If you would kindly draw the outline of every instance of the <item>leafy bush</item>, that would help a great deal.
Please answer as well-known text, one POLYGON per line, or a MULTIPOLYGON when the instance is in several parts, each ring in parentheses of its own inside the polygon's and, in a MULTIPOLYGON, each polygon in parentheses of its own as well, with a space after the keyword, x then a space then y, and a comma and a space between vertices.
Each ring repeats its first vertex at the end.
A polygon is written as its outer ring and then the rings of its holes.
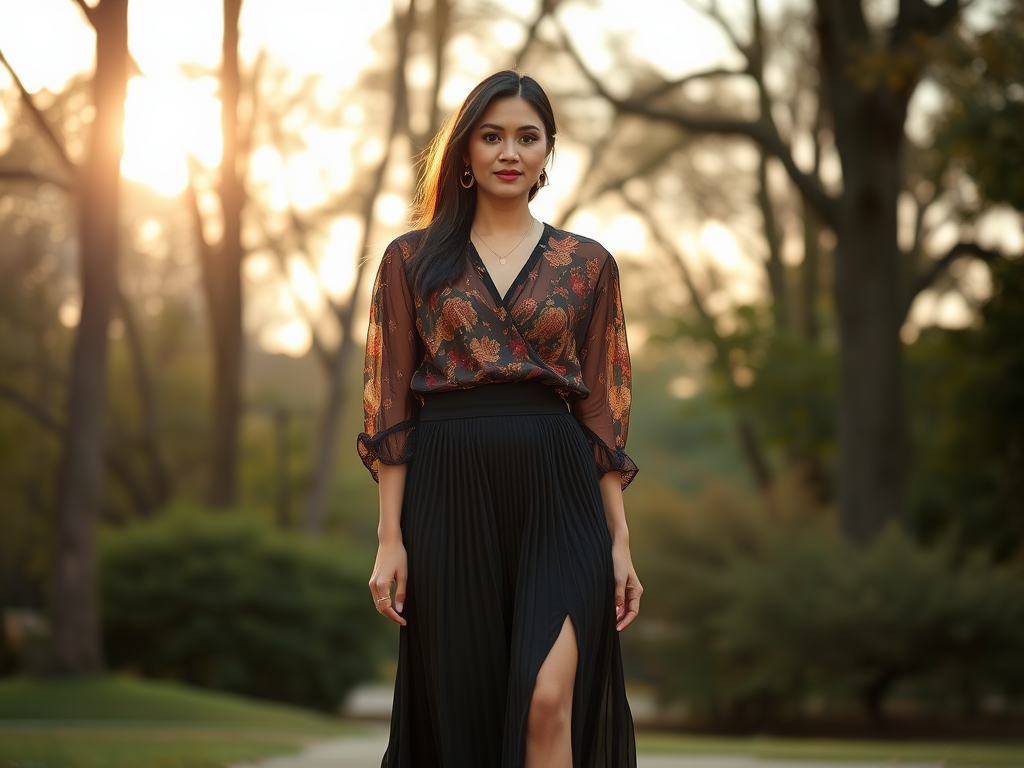
POLYGON ((980 309, 982 324, 977 328, 927 330, 909 350, 908 369, 915 394, 910 413, 916 437, 916 462, 910 481, 909 523, 924 538, 953 535, 967 548, 986 548, 998 558, 1009 560, 1024 549, 1024 388, 1021 384, 1024 374, 1024 258, 996 259, 989 264, 993 293, 980 309))
POLYGON ((335 709, 352 686, 373 675, 375 653, 382 626, 368 598, 364 573, 353 569, 342 552, 272 530, 234 514, 206 515, 171 513, 153 522, 138 524, 106 536, 102 542, 100 568, 103 631, 107 658, 114 668, 135 670, 146 676, 173 679, 205 687, 329 710, 335 709))
POLYGON ((718 490, 696 507, 635 517, 633 526, 645 592, 644 616, 634 652, 647 658, 647 676, 658 683, 663 700, 681 700, 714 719, 763 718, 799 711, 809 699, 836 709, 858 704, 874 717, 882 717, 885 702, 895 691, 933 708, 941 702, 975 705, 984 694, 1019 695, 1024 688, 1024 574, 981 557, 965 557, 949 546, 924 547, 897 529, 890 529, 870 547, 861 549, 844 541, 822 514, 775 514, 738 495, 718 490))

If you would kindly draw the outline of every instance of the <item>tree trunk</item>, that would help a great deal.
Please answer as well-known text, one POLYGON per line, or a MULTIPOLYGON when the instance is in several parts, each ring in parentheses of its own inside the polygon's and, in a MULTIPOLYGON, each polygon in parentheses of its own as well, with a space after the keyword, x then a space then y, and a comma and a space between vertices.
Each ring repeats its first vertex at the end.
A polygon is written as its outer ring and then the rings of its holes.
MULTIPOLYGON (((844 532, 854 541, 868 543, 888 521, 901 518, 905 470, 905 432, 902 396, 902 370, 898 320, 900 299, 895 242, 874 204, 863 199, 845 207, 837 252, 836 300, 840 318, 840 405, 838 434, 839 450, 839 504, 844 532)), ((861 190, 861 197, 878 191, 861 190)))
POLYGON ((242 406, 242 383, 243 347, 241 270, 243 254, 241 239, 241 218, 244 196, 237 160, 238 146, 238 107, 240 88, 238 56, 239 19, 242 0, 224 0, 223 8, 224 24, 220 89, 223 143, 219 188, 223 219, 223 234, 219 246, 205 251, 203 264, 212 339, 214 372, 212 398, 209 475, 207 481, 206 502, 215 509, 233 506, 238 501, 238 471, 239 435, 242 406))
POLYGON ((72 355, 66 425, 58 478, 55 515, 55 548, 52 605, 52 629, 49 670, 57 675, 78 675, 100 672, 102 665, 96 590, 94 524, 99 493, 103 452, 102 419, 105 407, 108 325, 117 296, 117 268, 119 244, 119 183, 128 59, 127 36, 127 0, 103 0, 92 12, 96 33, 96 66, 93 86, 95 117, 90 134, 88 152, 79 176, 79 235, 82 308, 72 355))
POLYGON ((855 542, 868 543, 888 522, 902 517, 906 467, 906 428, 904 422, 900 328, 902 320, 900 254, 897 242, 897 199, 901 184, 901 165, 906 109, 913 87, 899 90, 880 85, 870 91, 858 87, 851 77, 851 36, 867 42, 866 26, 834 14, 819 14, 822 78, 834 119, 836 145, 842 164, 844 190, 838 202, 835 291, 839 321, 840 353, 838 497, 842 529, 855 542))

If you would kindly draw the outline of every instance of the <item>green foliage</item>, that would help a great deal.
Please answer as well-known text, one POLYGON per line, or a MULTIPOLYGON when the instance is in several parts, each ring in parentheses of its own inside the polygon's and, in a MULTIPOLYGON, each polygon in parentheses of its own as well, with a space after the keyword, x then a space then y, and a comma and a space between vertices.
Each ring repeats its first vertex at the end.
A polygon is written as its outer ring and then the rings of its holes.
POLYGON ((179 512, 105 536, 102 543, 100 573, 105 647, 109 662, 117 669, 132 669, 148 676, 174 679, 205 687, 329 710, 335 709, 353 685, 374 675, 376 648, 383 627, 366 596, 365 573, 340 546, 311 543, 276 532, 237 515, 192 514, 179 512))
POLYGON ((980 311, 983 323, 978 329, 938 330, 924 335, 910 350, 910 369, 916 395, 911 403, 918 448, 918 465, 912 478, 911 519, 916 530, 927 539, 950 533, 968 547, 984 547, 1000 558, 1010 558, 1024 547, 1024 385, 1024 259, 999 260, 991 264, 993 294, 980 311))
POLYGON ((961 557, 952 546, 923 547, 901 532, 892 529, 864 550, 845 542, 821 512, 778 512, 801 509, 800 498, 778 499, 770 507, 717 488, 695 503, 634 516, 632 528, 646 589, 643 628, 635 640, 647 661, 646 677, 657 682, 662 699, 686 701, 693 709, 715 719, 763 718, 797 712, 811 699, 826 707, 841 708, 857 703, 877 717, 894 689, 904 697, 927 690, 919 699, 933 705, 954 700, 970 681, 974 696, 995 692, 1011 696, 1024 692, 1024 578, 1020 572, 998 568, 982 557, 961 557))
POLYGON ((660 481, 671 483, 677 492, 684 495, 697 493, 709 477, 724 481, 749 482, 748 474, 734 446, 735 428, 729 411, 717 406, 715 395, 700 389, 688 400, 672 395, 673 380, 683 375, 696 380, 702 373, 661 348, 653 349, 652 345, 639 351, 634 360, 633 396, 630 414, 630 441, 626 450, 642 469, 642 474, 629 489, 627 503, 629 508, 647 503, 641 499, 660 481))
POLYGON ((1024 9, 1017 3, 1011 3, 989 32, 976 36, 956 38, 945 50, 938 77, 948 94, 947 108, 939 120, 936 145, 961 161, 969 175, 974 179, 985 202, 1007 204, 1019 210, 1024 210, 1024 105, 1024 9))
MULTIPOLYGON (((835 451, 835 422, 838 398, 838 364, 836 352, 832 346, 775 328, 769 310, 743 305, 731 318, 733 327, 729 335, 721 335, 706 321, 677 320, 668 334, 656 338, 660 341, 688 338, 713 348, 715 353, 708 369, 708 380, 714 400, 725 414, 742 417, 752 425, 756 441, 778 452, 783 461, 773 462, 799 472, 820 503, 827 503, 832 497, 835 451)), ((707 400, 695 399, 680 414, 685 421, 707 419, 707 400)))
POLYGON ((752 385, 737 392, 737 400, 756 414, 764 436, 769 442, 794 454, 815 457, 819 460, 831 462, 835 452, 835 415, 837 407, 838 362, 833 351, 788 333, 774 333, 752 385))

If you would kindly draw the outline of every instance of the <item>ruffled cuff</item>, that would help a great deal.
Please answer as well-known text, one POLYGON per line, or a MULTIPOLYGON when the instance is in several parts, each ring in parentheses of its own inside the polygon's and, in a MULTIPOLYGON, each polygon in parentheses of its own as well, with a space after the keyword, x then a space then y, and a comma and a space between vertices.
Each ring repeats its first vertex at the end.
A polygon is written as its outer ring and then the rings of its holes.
POLYGON ((415 452, 416 432, 417 421, 407 419, 372 436, 367 433, 360 433, 357 439, 357 450, 364 465, 370 472, 374 480, 379 482, 378 474, 379 464, 394 465, 406 463, 412 459, 415 452))
POLYGON ((580 425, 592 448, 599 478, 610 471, 617 471, 621 473, 621 486, 623 490, 628 486, 638 472, 638 468, 629 456, 620 448, 611 448, 594 432, 580 421, 580 425))

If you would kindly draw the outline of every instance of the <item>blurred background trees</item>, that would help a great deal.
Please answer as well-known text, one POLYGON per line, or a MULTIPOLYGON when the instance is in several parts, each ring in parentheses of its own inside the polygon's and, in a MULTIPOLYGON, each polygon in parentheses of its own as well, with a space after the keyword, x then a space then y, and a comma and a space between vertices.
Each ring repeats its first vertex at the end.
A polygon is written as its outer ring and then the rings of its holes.
MULTIPOLYGON (((350 44, 317 30, 335 23, 299 2, 290 16, 248 0, 211 1, 195 24, 220 23, 212 56, 177 58, 173 83, 205 94, 176 130, 202 125, 206 137, 160 177, 130 172, 144 83, 171 82, 141 47, 129 54, 98 32, 96 65, 55 90, 20 88, 12 74, 33 69, 33 59, 10 59, 0 100, 0 605, 48 614, 57 667, 73 674, 99 668, 101 655, 88 621, 101 620, 110 666, 327 708, 372 665, 373 611, 355 574, 370 567, 375 543, 376 491, 351 448, 361 425, 361 357, 370 277, 387 241, 404 229, 420 151, 473 84, 494 70, 517 65, 547 86, 561 119, 551 186, 534 204, 539 217, 602 240, 622 264, 636 374, 630 449, 643 470, 627 498, 646 595, 644 620, 624 640, 633 682, 703 721, 761 726, 782 718, 860 711, 879 721, 892 700, 916 702, 920 712, 1004 711, 1020 705, 1024 520, 1024 270, 1023 15, 1013 3, 862 3, 662 2, 624 10, 613 2, 403 0, 368 12, 350 44), (103 127, 126 97, 104 84, 107 76, 128 86, 120 199, 99 171, 81 175, 105 137, 108 175, 119 129, 103 127), (271 647, 295 652, 295 687, 277 687, 250 662, 271 647), (103 616, 96 620, 90 546, 94 519, 103 535, 103 616), (707 58, 673 64, 672 35, 707 37, 707 58), (299 668, 343 636, 350 650, 320 677, 299 668), (316 46, 364 49, 334 69, 302 60, 316 46), (218 618, 199 583, 213 579, 240 601, 218 618), (132 626, 133 606, 153 603, 195 618, 194 625, 147 612, 149 626, 132 626), (182 634, 166 646, 129 639, 169 622, 182 634), (275 575, 307 596, 257 595, 275 575), (100 307, 87 276, 90 263, 104 268, 100 307), (193 583, 184 574, 207 567, 222 569, 193 583), (84 474, 72 494, 72 455, 84 474), (160 578, 145 576, 156 560, 168 564, 160 578), (338 552, 338 571, 324 561, 324 548, 338 552), (106 245, 89 245, 102 220, 106 245)), ((52 1, 93 27, 117 5, 52 1)))

